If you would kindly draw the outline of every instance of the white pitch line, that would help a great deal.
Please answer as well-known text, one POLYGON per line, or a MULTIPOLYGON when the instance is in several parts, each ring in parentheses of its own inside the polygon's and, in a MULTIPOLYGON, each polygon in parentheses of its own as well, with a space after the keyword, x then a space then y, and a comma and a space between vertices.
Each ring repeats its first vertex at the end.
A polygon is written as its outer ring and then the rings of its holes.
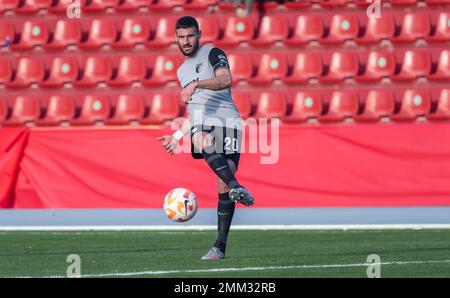
MULTIPOLYGON (((212 225, 184 225, 175 224, 171 225, 129 225, 103 226, 99 225, 61 226, 0 226, 0 231, 193 231, 216 230, 218 226, 212 225)), ((306 225, 236 225, 232 227, 232 230, 375 230, 398 229, 414 229, 418 230, 423 229, 450 229, 450 224, 334 224, 310 225, 304 224, 306 225)))
MULTIPOLYGON (((82 274, 81 277, 86 278, 117 277, 121 277, 145 275, 158 275, 184 273, 202 273, 225 272, 251 271, 274 270, 299 269, 312 269, 335 268, 362 267, 377 265, 402 265, 419 264, 442 263, 450 263, 450 260, 429 260, 427 261, 398 261, 375 263, 360 263, 346 264, 302 265, 278 266, 255 267, 229 268, 200 269, 182 270, 152 271, 128 272, 124 272, 122 273, 118 272, 94 274, 82 274)), ((68 276, 57 275, 52 276, 42 276, 39 278, 65 278, 68 276)), ((31 276, 19 276, 18 278, 36 278, 31 276)))

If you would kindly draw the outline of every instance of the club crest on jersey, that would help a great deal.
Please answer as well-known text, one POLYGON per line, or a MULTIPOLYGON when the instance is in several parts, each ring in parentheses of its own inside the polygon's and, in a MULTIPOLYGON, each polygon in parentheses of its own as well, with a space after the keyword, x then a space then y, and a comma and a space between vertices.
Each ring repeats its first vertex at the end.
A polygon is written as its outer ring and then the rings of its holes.
POLYGON ((202 63, 200 63, 196 65, 196 73, 200 73, 202 68, 202 63))

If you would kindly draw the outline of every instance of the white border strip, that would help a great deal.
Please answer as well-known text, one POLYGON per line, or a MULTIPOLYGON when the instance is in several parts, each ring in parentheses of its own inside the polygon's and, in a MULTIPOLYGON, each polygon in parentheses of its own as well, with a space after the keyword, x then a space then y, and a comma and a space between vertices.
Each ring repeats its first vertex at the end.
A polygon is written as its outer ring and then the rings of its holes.
MULTIPOLYGON (((411 265, 413 264, 418 265, 436 263, 450 263, 450 260, 444 260, 412 261, 398 261, 375 263, 364 263, 342 264, 327 264, 305 265, 276 266, 258 267, 240 267, 222 268, 200 269, 171 270, 159 271, 148 271, 126 272, 116 272, 92 274, 82 274, 78 277, 89 278, 114 277, 136 276, 147 275, 181 274, 198 273, 227 272, 248 271, 284 270, 295 269, 322 269, 337 268, 360 267, 364 267, 376 265, 411 265)), ((40 278, 67 278, 67 276, 57 275, 51 276, 40 276, 40 278)), ((18 276, 14 278, 34 278, 31 276, 18 276)))
MULTIPOLYGON (((35 226, 0 226, 0 231, 162 231, 167 230, 188 231, 217 230, 217 225, 181 225, 175 224, 173 225, 140 225, 134 226, 130 225, 112 226, 35 226)), ((232 226, 232 230, 375 230, 398 229, 412 229, 416 230, 427 229, 450 229, 450 224, 366 224, 362 225, 354 224, 344 224, 340 225, 238 225, 232 226)))

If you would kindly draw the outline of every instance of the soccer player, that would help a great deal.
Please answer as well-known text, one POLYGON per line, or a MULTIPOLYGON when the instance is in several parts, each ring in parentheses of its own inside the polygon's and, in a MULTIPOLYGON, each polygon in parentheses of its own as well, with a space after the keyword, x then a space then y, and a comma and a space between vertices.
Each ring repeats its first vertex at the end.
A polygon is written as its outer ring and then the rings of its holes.
POLYGON ((169 154, 173 154, 180 139, 190 131, 191 141, 191 151, 193 159, 204 159, 218 178, 218 237, 213 246, 202 259, 207 260, 223 259, 225 255, 227 239, 235 208, 235 203, 241 203, 247 206, 253 205, 254 199, 250 193, 238 182, 234 174, 237 170, 239 162, 242 131, 241 118, 231 97, 231 89, 232 80, 227 58, 223 51, 209 45, 200 46, 201 31, 195 18, 188 16, 184 16, 177 21, 175 30, 177 42, 180 50, 186 58, 182 65, 178 68, 177 75, 182 87, 181 98, 187 105, 189 116, 173 135, 167 135, 157 138, 169 154))

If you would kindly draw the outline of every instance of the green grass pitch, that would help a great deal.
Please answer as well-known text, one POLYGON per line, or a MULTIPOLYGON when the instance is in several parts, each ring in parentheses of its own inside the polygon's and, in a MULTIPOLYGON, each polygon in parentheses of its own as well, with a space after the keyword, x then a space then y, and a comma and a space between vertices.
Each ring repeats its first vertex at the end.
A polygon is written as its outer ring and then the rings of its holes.
POLYGON ((0 232, 0 277, 30 277, 65 276, 69 265, 67 258, 69 254, 79 254, 81 262, 81 276, 89 277, 234 277, 367 277, 367 256, 373 254, 379 255, 381 263, 381 277, 450 277, 450 230, 319 230, 315 231, 287 230, 231 230, 226 259, 219 261, 201 261, 200 257, 209 249, 215 239, 216 231, 139 231, 31 232, 0 232))

